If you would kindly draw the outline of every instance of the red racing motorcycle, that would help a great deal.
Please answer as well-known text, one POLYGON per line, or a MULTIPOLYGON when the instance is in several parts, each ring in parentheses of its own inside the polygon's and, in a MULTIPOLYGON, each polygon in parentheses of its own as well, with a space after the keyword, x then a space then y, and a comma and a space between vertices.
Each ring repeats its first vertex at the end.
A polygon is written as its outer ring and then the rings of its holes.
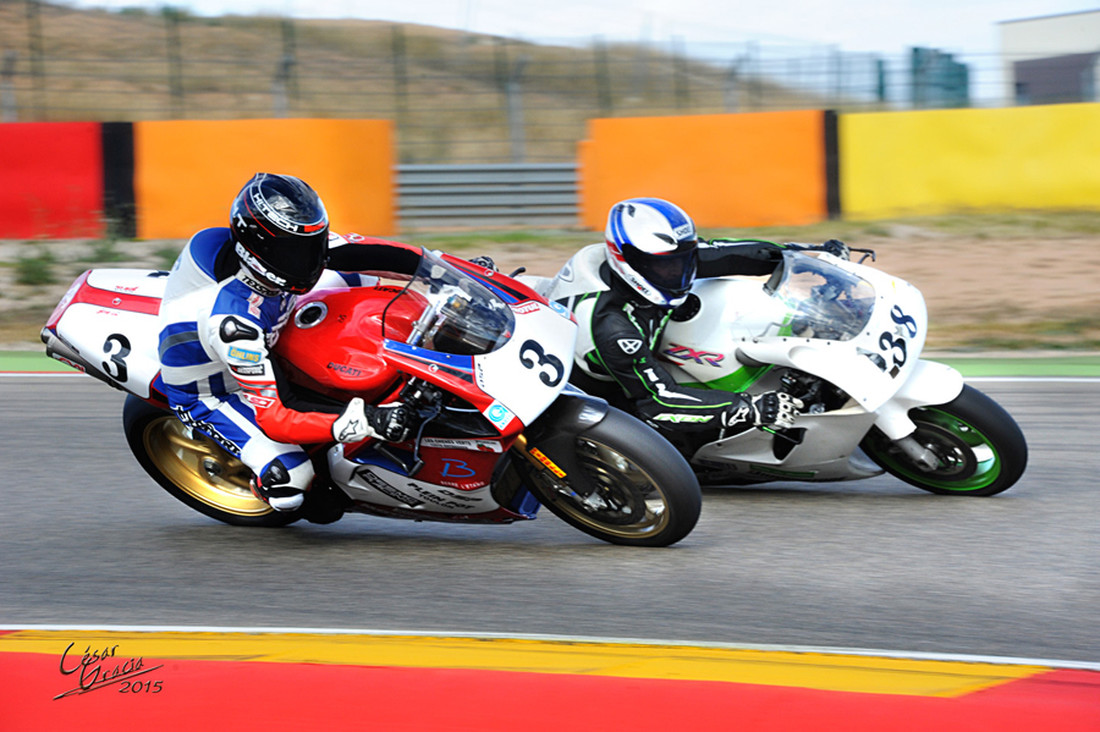
POLYGON ((568 385, 577 325, 571 313, 508 276, 443 253, 425 251, 418 271, 409 281, 358 287, 336 286, 327 278, 298 302, 272 351, 296 390, 338 404, 357 396, 376 404, 400 399, 416 413, 415 428, 406 442, 394 445, 373 441, 308 445, 318 475, 302 512, 277 513, 250 492, 250 470, 213 440, 181 423, 168 408, 159 377, 157 314, 167 272, 95 269, 77 278, 41 332, 47 354, 128 393, 122 417, 127 441, 138 463, 170 494, 202 514, 233 525, 280 526, 299 520, 318 499, 335 508, 321 523, 355 512, 416 520, 502 524, 535 518, 541 504, 579 530, 613 544, 666 547, 685 537, 695 526, 702 506, 699 484, 688 463, 668 442, 639 420, 568 385))

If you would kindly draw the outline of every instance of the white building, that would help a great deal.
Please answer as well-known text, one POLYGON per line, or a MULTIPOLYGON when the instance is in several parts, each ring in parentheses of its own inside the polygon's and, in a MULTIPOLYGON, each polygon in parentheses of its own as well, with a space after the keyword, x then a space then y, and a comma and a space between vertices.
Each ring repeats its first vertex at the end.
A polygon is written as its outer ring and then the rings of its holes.
POLYGON ((1005 98, 1019 104, 1094 101, 1100 99, 1100 9, 1096 10, 998 22, 1006 85, 1005 98))

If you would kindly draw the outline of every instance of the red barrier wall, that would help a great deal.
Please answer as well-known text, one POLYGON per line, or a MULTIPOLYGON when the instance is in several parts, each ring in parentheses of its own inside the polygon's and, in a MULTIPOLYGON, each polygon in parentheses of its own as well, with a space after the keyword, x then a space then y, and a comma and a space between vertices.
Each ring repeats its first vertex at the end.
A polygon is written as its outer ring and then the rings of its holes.
POLYGON ((76 237, 101 237, 105 231, 102 213, 103 199, 103 175, 100 124, 91 122, 71 123, 0 123, 0 219, 3 223, 0 238, 40 239, 76 237))

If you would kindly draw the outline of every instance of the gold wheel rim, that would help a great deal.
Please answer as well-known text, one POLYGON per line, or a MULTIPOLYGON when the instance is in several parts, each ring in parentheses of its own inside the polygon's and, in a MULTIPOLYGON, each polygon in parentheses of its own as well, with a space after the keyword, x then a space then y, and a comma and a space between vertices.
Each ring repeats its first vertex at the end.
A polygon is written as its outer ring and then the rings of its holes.
POLYGON ((252 473, 241 461, 228 453, 207 436, 192 431, 174 416, 167 416, 150 421, 144 432, 144 442, 146 453, 160 472, 183 493, 212 508, 237 516, 254 517, 270 513, 274 509, 253 495, 249 485, 252 473))

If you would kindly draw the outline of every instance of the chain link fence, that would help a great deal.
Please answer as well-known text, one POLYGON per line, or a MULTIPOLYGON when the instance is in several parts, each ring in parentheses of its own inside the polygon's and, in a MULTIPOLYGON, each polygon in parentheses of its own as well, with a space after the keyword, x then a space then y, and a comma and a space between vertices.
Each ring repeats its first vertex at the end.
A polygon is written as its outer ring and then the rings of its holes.
POLYGON ((1000 60, 995 55, 957 58, 931 49, 915 49, 901 57, 848 52, 832 47, 778 46, 756 43, 699 45, 678 38, 661 45, 608 43, 596 37, 583 44, 533 43, 435 28, 366 21, 311 21, 250 17, 196 18, 178 10, 80 11, 35 0, 0 0, 0 118, 4 121, 120 121, 286 117, 394 119, 397 128, 399 161, 406 164, 556 162, 573 161, 588 119, 597 117, 719 113, 821 108, 843 111, 1006 105, 1000 60))

